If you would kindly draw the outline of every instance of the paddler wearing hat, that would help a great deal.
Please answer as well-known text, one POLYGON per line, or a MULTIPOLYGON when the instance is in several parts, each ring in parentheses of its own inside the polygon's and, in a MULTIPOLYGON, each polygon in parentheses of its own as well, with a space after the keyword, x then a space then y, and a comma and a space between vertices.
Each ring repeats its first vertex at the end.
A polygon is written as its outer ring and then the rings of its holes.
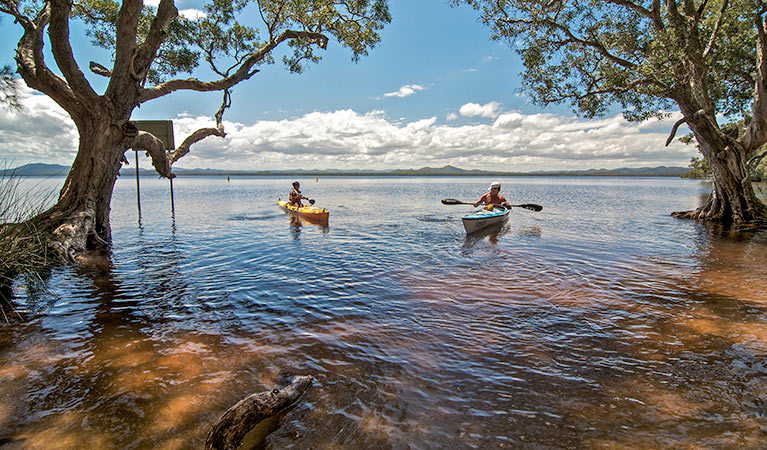
POLYGON ((483 204, 494 206, 501 206, 511 210, 511 205, 507 201, 504 196, 500 195, 501 186, 501 182, 492 182, 489 188, 489 192, 482 195, 478 201, 473 202, 473 206, 477 207, 478 205, 483 204))

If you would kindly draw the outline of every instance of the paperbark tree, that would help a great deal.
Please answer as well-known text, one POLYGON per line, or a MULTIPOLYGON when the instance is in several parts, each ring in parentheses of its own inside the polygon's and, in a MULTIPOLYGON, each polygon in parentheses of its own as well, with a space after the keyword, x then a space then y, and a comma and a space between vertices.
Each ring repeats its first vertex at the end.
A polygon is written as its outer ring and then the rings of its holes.
POLYGON ((80 251, 108 244, 111 239, 109 219, 112 192, 127 149, 148 150, 158 174, 173 178, 171 164, 188 152, 191 145, 208 136, 225 136, 220 116, 230 103, 230 88, 256 75, 261 65, 273 63, 275 50, 286 46, 293 51, 282 57, 290 72, 301 72, 305 63, 320 61, 317 49, 325 49, 331 39, 350 49, 355 61, 380 40, 378 32, 390 19, 386 0, 208 0, 197 19, 181 17, 173 0, 161 0, 156 8, 144 5, 138 0, 127 0, 121 3, 110 0, 0 0, 0 12, 9 15, 23 30, 15 56, 18 72, 28 86, 47 95, 69 113, 80 135, 78 151, 55 206, 34 219, 38 229, 51 230, 52 247, 60 257, 70 258, 80 251), (217 126, 196 131, 176 149, 165 149, 159 139, 137 129, 130 121, 133 110, 143 104, 180 90, 206 92, 223 91, 224 101, 216 116, 217 126), (75 20, 84 21, 93 45, 109 49, 114 57, 109 67, 94 61, 88 64, 92 73, 109 78, 104 92, 97 92, 76 60, 70 40, 70 23, 75 20), (203 60, 216 75, 211 81, 194 78, 173 78, 196 69, 203 60), (256 17, 261 30, 240 22, 245 16, 256 17), (50 66, 44 46, 49 46, 55 67, 50 66))
POLYGON ((620 105, 628 119, 637 121, 663 116, 676 104, 684 117, 674 126, 666 146, 671 142, 679 126, 687 124, 712 172, 713 190, 707 202, 696 210, 674 213, 676 217, 709 220, 738 225, 765 221, 767 209, 756 197, 750 180, 750 165, 755 164, 758 150, 767 140, 767 26, 765 19, 767 4, 761 0, 454 0, 453 4, 466 3, 479 10, 481 21, 492 29, 494 39, 505 40, 521 55, 525 67, 523 86, 537 104, 569 103, 577 113, 592 117, 604 114, 611 105, 620 105), (743 120, 747 124, 738 134, 729 133, 726 125, 743 120))

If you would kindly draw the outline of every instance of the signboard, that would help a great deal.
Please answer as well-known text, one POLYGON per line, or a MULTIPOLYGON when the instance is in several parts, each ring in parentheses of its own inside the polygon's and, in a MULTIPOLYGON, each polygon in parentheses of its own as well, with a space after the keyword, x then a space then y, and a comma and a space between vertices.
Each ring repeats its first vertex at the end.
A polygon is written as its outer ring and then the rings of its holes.
POLYGON ((163 142, 167 151, 171 151, 175 150, 173 127, 173 122, 170 120, 137 120, 130 122, 134 123, 139 130, 151 133, 163 142))

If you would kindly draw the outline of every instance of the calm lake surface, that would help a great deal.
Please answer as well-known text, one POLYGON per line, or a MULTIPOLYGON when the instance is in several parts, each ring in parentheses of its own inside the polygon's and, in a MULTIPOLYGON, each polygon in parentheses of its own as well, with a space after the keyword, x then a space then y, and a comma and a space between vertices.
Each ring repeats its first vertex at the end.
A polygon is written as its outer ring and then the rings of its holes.
MULTIPOLYGON (((295 221, 276 206, 277 197, 286 198, 293 178, 176 178, 173 215, 167 179, 141 178, 141 217, 137 214, 135 177, 121 177, 112 203, 113 251, 111 262, 99 260, 53 270, 46 291, 27 296, 20 286, 17 306, 28 320, 0 321, 0 448, 202 448, 208 429, 224 411, 246 395, 277 387, 285 374, 309 374, 317 379, 297 405, 281 418, 262 446, 275 449, 590 448, 766 448, 767 430, 767 232, 729 237, 696 223, 672 218, 670 212, 695 208, 711 189, 707 182, 666 178, 536 177, 501 178, 503 193, 512 203, 539 203, 542 213, 515 208, 505 227, 467 238, 459 219, 473 208, 441 205, 440 198, 475 201, 493 180, 481 178, 300 178, 304 193, 331 211, 328 228, 295 221)), ((47 180, 58 188, 63 180, 47 180)))

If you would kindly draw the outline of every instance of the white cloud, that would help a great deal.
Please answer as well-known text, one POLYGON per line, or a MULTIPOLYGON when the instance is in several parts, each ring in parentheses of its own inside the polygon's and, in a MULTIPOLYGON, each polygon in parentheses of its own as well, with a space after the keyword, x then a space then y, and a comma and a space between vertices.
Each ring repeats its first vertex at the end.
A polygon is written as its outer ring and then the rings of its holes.
MULTIPOLYGON (((675 141, 666 149, 665 141, 677 115, 660 122, 631 123, 618 116, 592 121, 554 114, 526 114, 511 112, 501 114, 490 124, 453 125, 439 122, 435 116, 415 121, 393 120, 380 110, 361 113, 349 109, 325 112, 317 111, 300 116, 281 120, 261 120, 249 124, 224 121, 227 138, 210 137, 194 145, 190 153, 178 163, 179 167, 262 170, 296 168, 313 169, 377 169, 453 165, 467 169, 495 169, 500 166, 515 171, 585 169, 592 168, 643 167, 663 165, 685 166, 697 152, 694 146, 687 146, 675 141)), ((36 162, 71 164, 77 148, 77 135, 74 125, 63 110, 44 95, 26 95, 24 112, 14 113, 0 107, 0 154, 15 165, 36 162)), ((181 114, 174 119, 175 139, 179 143, 195 129, 214 125, 213 118, 181 114)), ((497 111, 498 106, 487 104, 474 110, 497 111)))
MULTIPOLYGON (((198 9, 191 8, 187 9, 179 9, 179 15, 185 17, 186 19, 193 20, 206 17, 208 15, 203 11, 198 9)), ((143 5, 155 8, 159 6, 160 0, 145 0, 143 5)))
POLYGON ((187 19, 192 20, 196 20, 201 19, 207 17, 207 15, 204 11, 197 9, 184 9, 179 11, 179 15, 187 19))
MULTIPOLYGON (((697 154, 694 147, 675 143, 665 149, 664 144, 673 119, 661 122, 662 126, 653 131, 645 131, 646 124, 629 123, 619 116, 596 121, 581 120, 552 114, 533 114, 507 113, 498 117, 494 123, 453 126, 438 123, 435 117, 404 123, 390 120, 381 110, 362 114, 349 109, 329 112, 315 112, 298 117, 279 121, 259 121, 251 125, 227 123, 227 139, 210 138, 193 147, 192 152, 179 163, 182 167, 210 167, 260 169, 310 168, 369 169, 454 165, 464 168, 493 169, 499 165, 518 171, 631 167, 667 165, 687 166, 690 156, 697 154)), ((175 120, 177 140, 199 127, 212 125, 212 119, 188 117, 175 120)))
POLYGON ((29 162, 37 162, 67 165, 71 164, 76 153, 78 142, 78 135, 74 124, 66 112, 48 97, 40 94, 36 94, 24 87, 22 91, 24 108, 20 111, 12 111, 0 105, 0 154, 4 160, 13 165, 19 165, 29 162))
POLYGON ((402 86, 398 91, 382 94, 386 97, 400 97, 400 98, 409 96, 414 95, 417 91, 425 89, 420 85, 414 84, 410 84, 412 85, 408 85, 402 86))
POLYGON ((493 101, 483 105, 475 103, 468 103, 461 106, 459 110, 460 114, 466 117, 475 117, 494 118, 498 116, 501 104, 493 101))

